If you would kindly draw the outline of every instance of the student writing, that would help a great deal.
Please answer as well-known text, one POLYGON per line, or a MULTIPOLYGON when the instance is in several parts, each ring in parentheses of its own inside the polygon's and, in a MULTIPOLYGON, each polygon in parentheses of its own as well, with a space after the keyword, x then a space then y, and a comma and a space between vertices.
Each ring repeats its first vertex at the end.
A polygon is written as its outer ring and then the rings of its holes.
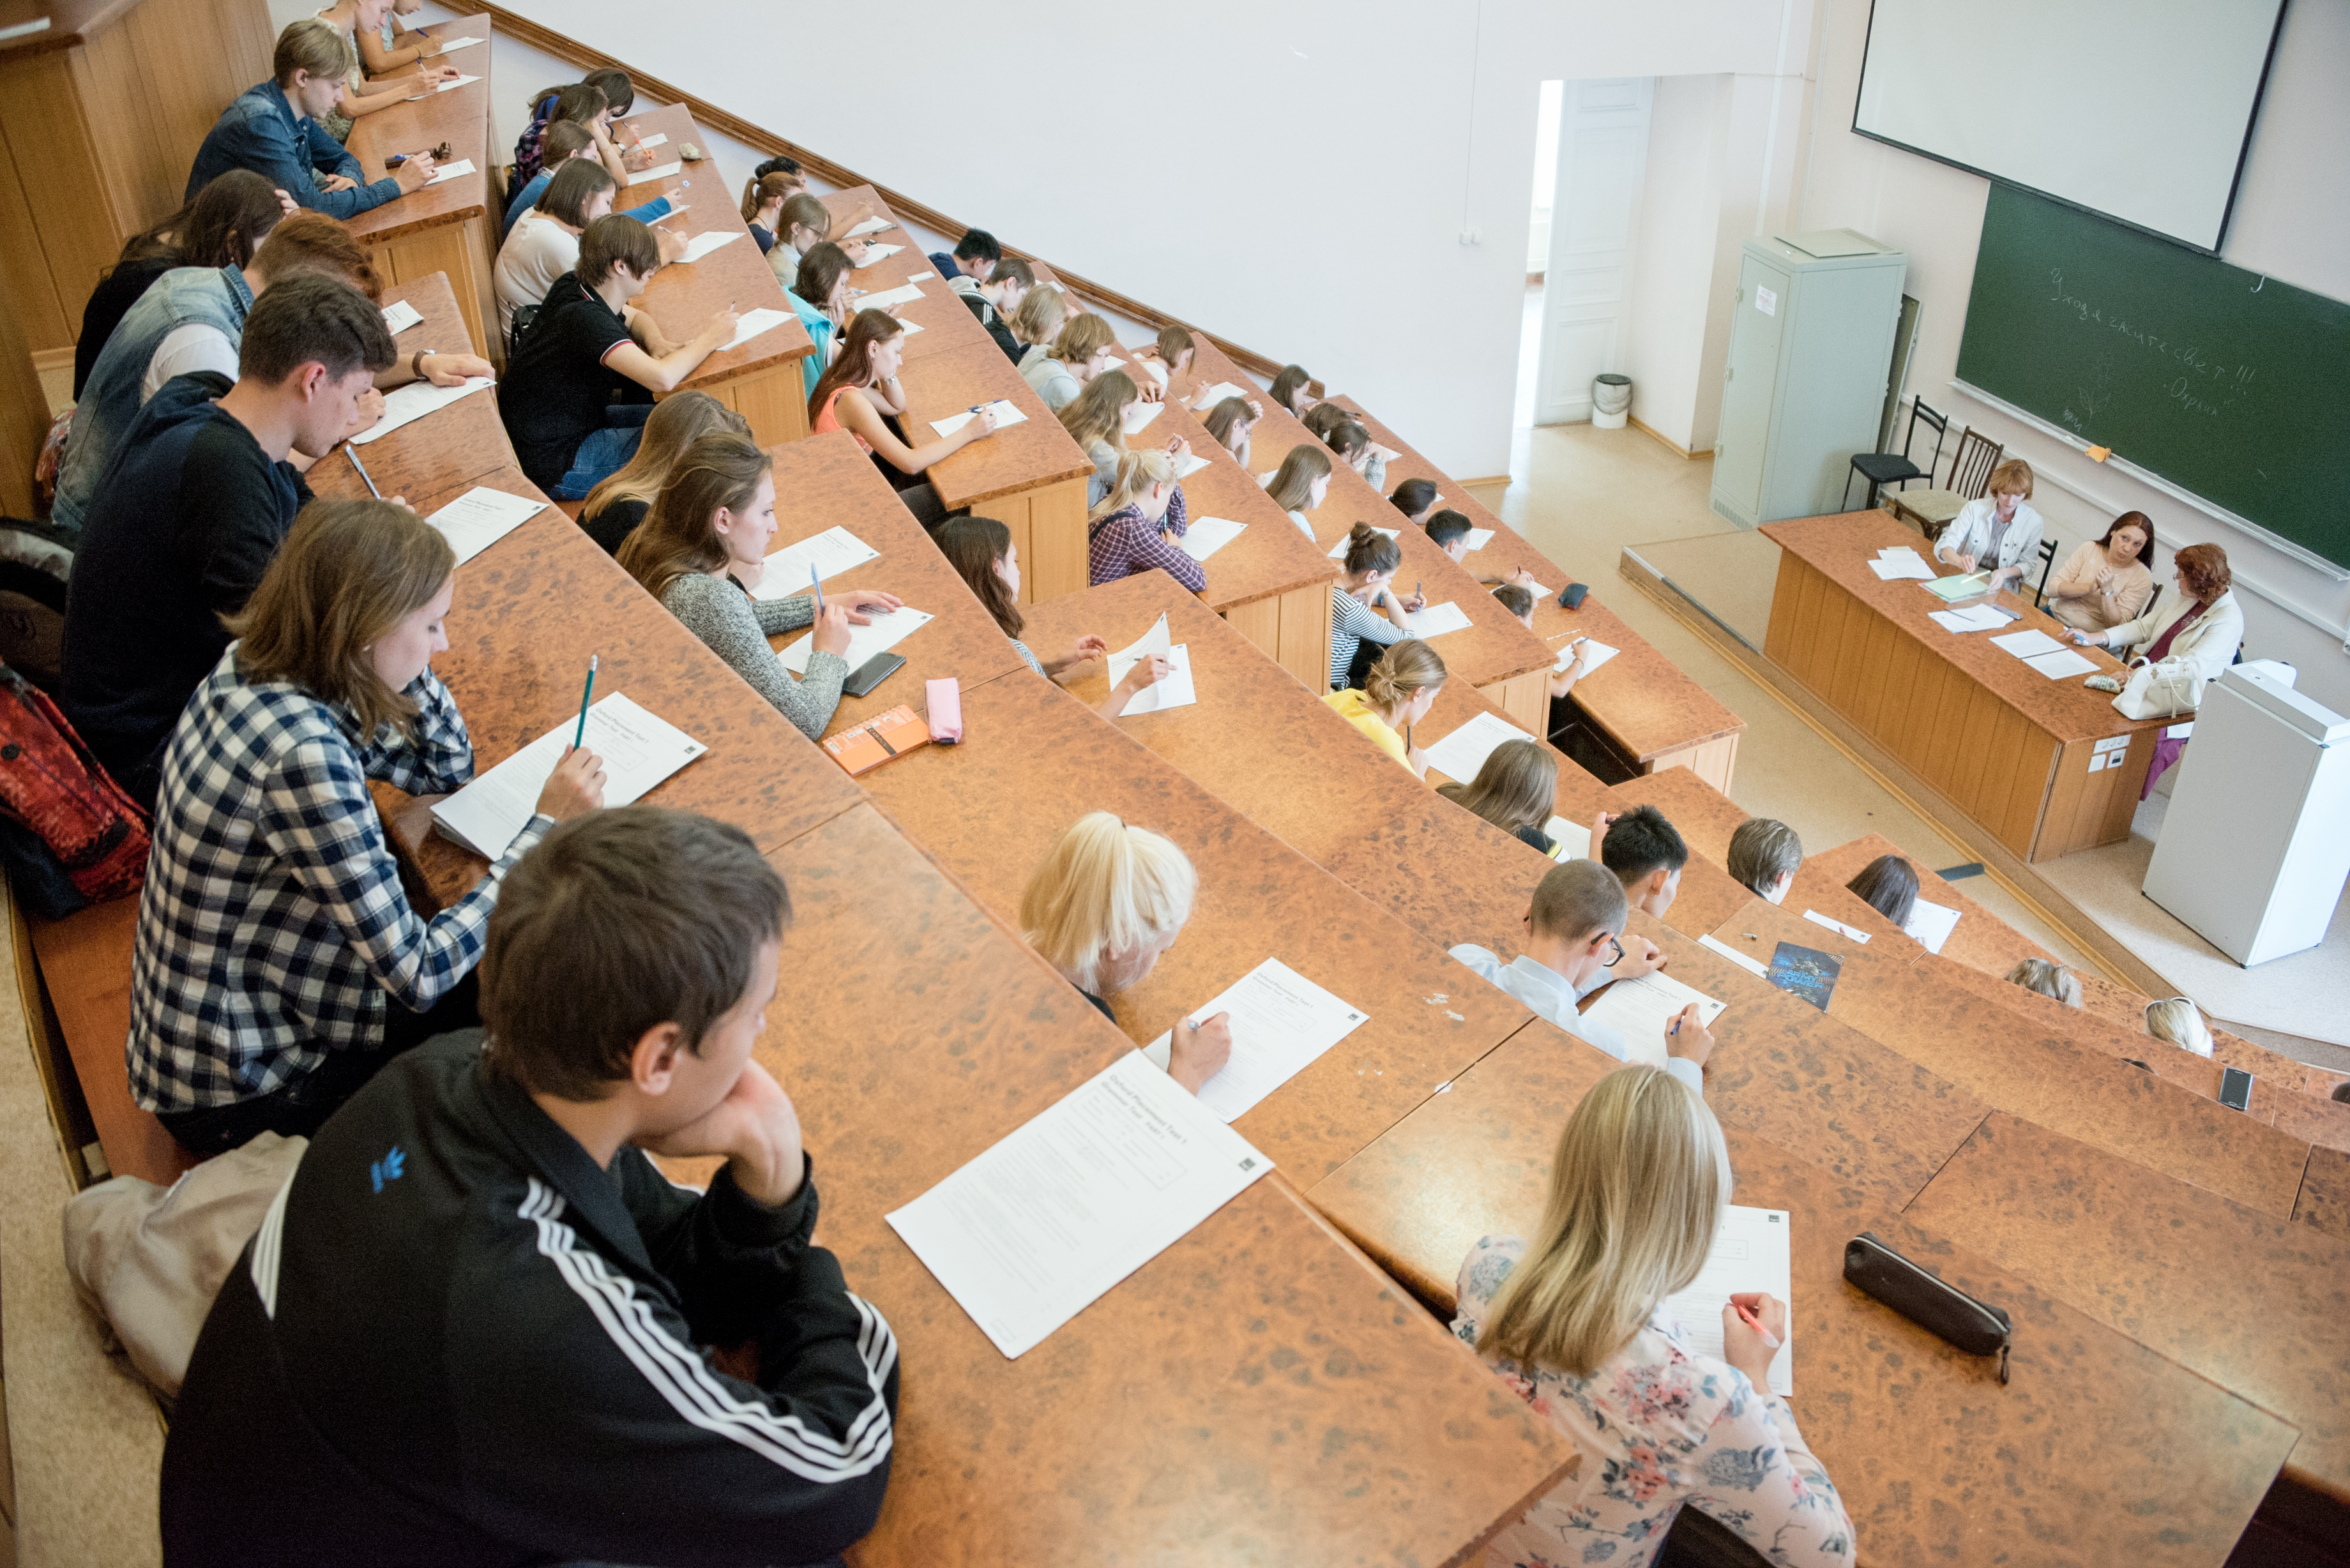
POLYGON ((754 599, 776 525, 772 458, 743 436, 722 432, 701 438, 678 459, 651 512, 618 553, 619 565, 810 740, 821 739, 839 700, 852 625, 868 624, 868 610, 896 610, 902 602, 885 593, 842 587, 827 593, 821 614, 812 593, 777 599, 754 599), (803 678, 795 680, 766 640, 770 636, 812 627, 812 648, 803 678))
POLYGON ((753 179, 746 186, 741 204, 741 214, 763 257, 771 251, 776 242, 777 225, 785 201, 800 188, 786 175, 774 174, 753 179))
POLYGON ((511 869, 489 927, 480 989, 484 1029, 434 1041, 389 1068, 321 1131, 214 1303, 181 1396, 162 1462, 161 1538, 174 1563, 690 1563, 739 1568, 790 1558, 833 1561, 875 1524, 890 1472, 899 1353, 887 1321, 847 1287, 839 1260, 814 1241, 819 1199, 795 1106, 753 1051, 778 991, 791 906, 783 882, 740 828, 640 805, 567 822, 511 869), (723 1160, 704 1192, 672 1185, 647 1156, 723 1160), (742 1347, 722 1365, 707 1345, 742 1347))
POLYGON ((357 119, 391 107, 463 74, 452 64, 419 65, 382 79, 369 80, 355 34, 378 35, 390 10, 390 0, 337 0, 337 4, 316 12, 316 17, 334 30, 342 44, 345 90, 338 103, 319 118, 319 124, 338 141, 346 141, 357 119))
POLYGON ((1534 1504, 1489 1548, 1489 1563, 1608 1563, 1612 1568, 1646 1568, 1664 1544, 1671 1520, 1685 1502, 1702 1510, 1773 1563, 1803 1568, 1847 1568, 1856 1556, 1853 1526, 1833 1483, 1803 1438, 1787 1402, 1768 1391, 1769 1365, 1792 1331, 1787 1304, 1762 1292, 1732 1293, 1721 1313, 1723 1359, 1693 1353, 1665 1301, 1694 1282, 1711 1254, 1733 1189, 1725 1141, 1711 1111, 1671 1073, 1644 1064, 1611 1071, 1575 1106, 1558 1139, 1540 1224, 1532 1237, 1486 1235, 1471 1251, 1459 1271, 1454 1333, 1575 1444, 1584 1461, 1575 1476, 1534 1504))
POLYGON ((596 218, 581 234, 578 266, 552 284, 535 321, 514 353, 497 393, 501 416, 525 473, 557 500, 582 500, 594 484, 624 466, 637 449, 650 401, 614 404, 608 400, 615 375, 649 393, 667 393, 687 379, 707 356, 732 339, 739 320, 732 307, 717 311, 693 337, 681 343, 669 340, 650 317, 632 306, 660 265, 660 245, 645 224, 622 213, 596 218))
MULTIPOLYGON (((609 173, 590 160, 577 157, 559 165, 533 208, 513 227, 501 249, 493 273, 501 339, 510 337, 516 311, 543 303, 557 279, 577 270, 581 238, 588 225, 611 213, 618 189, 609 173)), ((662 265, 682 254, 684 241, 665 227, 650 227, 662 265)))
POLYGON ((1090 509, 1087 533, 1089 586, 1098 586, 1154 569, 1161 570, 1195 594, 1205 588, 1205 568, 1174 544, 1188 533, 1188 514, 1180 485, 1174 480, 1172 461, 1165 450, 1128 451, 1118 458, 1115 482, 1107 494, 1090 509))
POLYGON ((2033 490, 2033 477, 2028 463, 2012 458, 1995 466, 1988 481, 1988 494, 1963 505, 1935 545, 1935 558, 1964 572, 1991 571, 1990 590, 2021 579, 2023 561, 2039 548, 2043 524, 2041 514, 2025 504, 2033 490))
POLYGON ((749 440, 753 433, 747 419, 700 389, 676 392, 652 408, 637 451, 625 467, 601 481, 588 493, 578 517, 579 526, 609 554, 617 556, 625 541, 640 525, 685 451, 704 435, 725 433, 749 440))
POLYGON ((1249 467, 1251 438, 1255 424, 1262 416, 1262 404, 1242 397, 1228 397, 1220 400, 1206 415, 1203 422, 1207 430, 1243 468, 1249 467))
MULTIPOLYGON (((1112 1023, 1118 1022, 1108 999, 1141 984, 1176 940, 1194 906, 1197 872, 1180 848, 1162 835, 1127 824, 1107 812, 1083 815, 1059 836, 1024 889, 1019 912, 1024 940, 1112 1023)), ((1170 1023, 1169 1074, 1193 1095, 1229 1061, 1232 1046, 1229 1014, 1221 1012, 1202 1021, 1180 1016, 1170 1023)))
POLYGON ((1024 368, 1032 356, 1049 357, 1051 345, 1066 325, 1069 316, 1065 297, 1059 288, 1040 284, 1030 290, 1009 319, 1009 329, 1022 351, 1015 363, 1024 368))
POLYGON ((1416 526, 1425 526, 1430 517, 1438 509, 1441 499, 1435 484, 1425 478, 1411 478, 1402 482, 1388 499, 1416 526))
POLYGON ((884 311, 858 311, 842 340, 840 350, 808 397, 813 434, 846 429, 890 482, 910 511, 928 527, 944 519, 946 510, 935 489, 921 477, 933 463, 994 431, 993 415, 983 408, 953 432, 910 448, 892 428, 889 421, 904 417, 907 397, 899 378, 904 356, 904 327, 884 311))
POLYGON ((362 183, 363 168, 317 119, 333 110, 345 93, 343 36, 314 17, 292 22, 280 35, 273 56, 273 78, 250 88, 224 109, 196 152, 182 198, 191 201, 205 185, 231 169, 244 168, 260 174, 302 206, 344 219, 371 210, 428 183, 435 169, 429 153, 410 157, 380 180, 362 183))
POLYGON ((1288 452, 1273 473, 1259 478, 1258 482, 1309 539, 1315 537, 1306 514, 1318 509, 1326 499, 1332 471, 1328 453, 1317 445, 1302 443, 1288 452))
POLYGON ((79 401, 100 352, 125 315, 165 273, 182 267, 213 270, 248 267, 262 243, 281 220, 300 209, 260 175, 242 169, 229 171, 205 186, 193 200, 153 227, 126 242, 115 264, 103 274, 86 304, 75 348, 74 400, 79 401))
POLYGON ((1543 830, 1555 812, 1558 774, 1556 755, 1540 742, 1529 739, 1504 742, 1489 753, 1473 780, 1438 785, 1437 793, 1547 856, 1555 857, 1560 846, 1543 830))
POLYGON ((1799 836, 1786 825, 1773 819, 1751 818, 1734 831, 1728 850, 1726 868, 1732 878, 1774 905, 1783 901, 1802 862, 1803 851, 1799 836))
POLYGON ((1357 523, 1349 533, 1340 576, 1332 584, 1330 683, 1334 691, 1362 687, 1365 671, 1384 648, 1413 637, 1409 616, 1424 605, 1416 595, 1410 602, 1397 594, 1392 580, 1402 561, 1398 543, 1368 524, 1357 523), (1385 618, 1372 611, 1384 610, 1385 618))
POLYGON ((2117 516, 2098 541, 2081 545, 2047 587, 2047 613, 2077 631, 2095 633, 2132 621, 2143 613, 2156 592, 2153 573, 2155 542, 2152 523, 2142 512, 2130 511, 2117 516))
POLYGON ((998 262, 983 282, 968 280, 970 287, 958 287, 954 292, 1016 367, 1026 349, 1013 334, 1009 322, 1035 284, 1033 269, 1024 261, 1007 257, 998 262))
POLYGON ((1629 904, 1653 919, 1663 919, 1677 896, 1682 871, 1690 855, 1685 841, 1665 815, 1654 806, 1641 804, 1614 817, 1596 841, 1602 863, 1624 888, 1629 904))
POLYGON ((956 293, 968 293, 981 281, 988 277, 1003 258, 1000 244, 987 230, 967 229, 951 252, 931 253, 927 258, 956 293))
MULTIPOLYGON (((1449 509, 1440 509, 1431 514, 1424 525, 1424 532, 1454 563, 1464 563, 1471 551, 1470 541, 1472 526, 1465 515, 1449 509)), ((1489 586, 1499 584, 1526 587, 1531 592, 1538 584, 1533 573, 1522 566, 1515 566, 1505 576, 1474 574, 1481 584, 1489 586)))
POLYGON ((1441 659, 1427 643, 1414 639, 1392 644, 1370 668, 1361 688, 1334 691, 1322 700, 1388 755, 1419 777, 1426 776, 1426 753, 1407 738, 1407 731, 1426 716, 1441 691, 1448 673, 1441 659))
POLYGON ((1895 926, 1906 928, 1914 911, 1920 883, 1912 863, 1901 857, 1889 855, 1876 857, 1846 884, 1847 888, 1895 926))
POLYGON ((454 553, 438 532, 397 504, 364 501, 313 504, 303 514, 233 628, 235 638, 187 702, 167 754, 134 955, 129 1063, 133 1093, 192 1153, 215 1155, 265 1131, 307 1136, 397 1053, 473 1019, 473 999, 459 988, 480 958, 484 926, 504 875, 554 823, 601 805, 602 765, 591 751, 567 751, 539 794, 534 817, 473 888, 428 920, 410 905, 368 784, 377 778, 413 794, 451 793, 473 777, 473 746, 453 700, 432 671, 453 592, 454 553))
MULTIPOLYGON (((1021 582, 1016 545, 1006 524, 990 518, 965 516, 949 519, 933 535, 934 543, 988 611, 1024 662, 1038 674, 1059 684, 1067 681, 1080 667, 1107 655, 1107 642, 1097 635, 1080 636, 1066 651, 1052 659, 1040 659, 1020 638, 1026 626, 1017 600, 1021 582)), ((1155 654, 1141 658, 1112 688, 1097 711, 1109 720, 1121 715, 1136 695, 1172 672, 1169 659, 1155 654)))
POLYGON ((777 239, 766 253, 770 268, 788 287, 807 251, 827 240, 838 245, 853 263, 863 260, 868 248, 864 240, 848 238, 846 232, 860 219, 854 216, 836 218, 822 200, 802 190, 786 198, 777 213, 777 239))
POLYGON ((1067 321, 1045 354, 1032 349, 1021 361, 1020 372, 1049 409, 1057 411, 1077 397, 1085 385, 1105 371, 1117 346, 1113 332, 1105 317, 1087 313, 1067 321))
POLYGON ((1309 428, 1335 453, 1375 489, 1383 488, 1388 457, 1392 454, 1370 441, 1367 428, 1336 404, 1325 402, 1316 406, 1308 416, 1309 428), (1333 416, 1320 421, 1320 429, 1315 429, 1314 418, 1327 410, 1333 416))
POLYGON ((817 350, 802 360, 803 396, 812 393, 823 372, 836 357, 842 334, 855 313, 852 263, 839 246, 825 240, 810 247, 804 254, 796 275, 785 290, 786 297, 817 350))
POLYGON ((1302 420, 1318 402, 1307 389, 1314 378, 1300 365, 1290 364, 1284 366, 1276 376, 1270 389, 1273 401, 1285 411, 1302 420))
MULTIPOLYGON (((1568 696, 1579 680, 1591 671, 1598 654, 1586 635, 1571 638, 1565 646, 1580 651, 1563 671, 1554 668, 1546 676, 1547 699, 1555 703, 1568 696)), ((1535 598, 1531 589, 1517 583, 1503 583, 1491 589, 1491 596, 1527 629, 1534 630, 1535 598)))
MULTIPOLYGON (((1467 942, 1450 949, 1451 956, 1548 1021, 1619 1061, 1629 1060, 1629 1045, 1615 1028, 1578 1012, 1578 998, 1611 979, 1633 979, 1661 967, 1659 954, 1652 946, 1630 955, 1619 939, 1629 914, 1623 885, 1600 864, 1583 858, 1555 866, 1537 885, 1523 919, 1528 933, 1523 952, 1506 966, 1489 950, 1467 942)), ((1662 1040, 1669 1073, 1701 1096, 1702 1067, 1715 1044, 1692 1002, 1667 1025, 1662 1040)))
POLYGON ((341 281, 305 274, 270 286, 243 325, 237 380, 203 371, 171 379, 124 431, 122 459, 109 467, 87 513, 68 585, 59 703, 109 774, 143 805, 155 802, 165 744, 191 694, 218 662, 230 639, 221 618, 243 610, 310 493, 286 459, 298 444, 324 451, 348 428, 375 370, 395 354, 380 307, 341 281))
POLYGON ((546 165, 544 138, 549 125, 568 120, 588 129, 596 140, 598 159, 617 180, 625 181, 629 171, 608 130, 613 118, 627 114, 633 104, 633 85, 628 74, 615 67, 590 72, 579 82, 542 90, 532 99, 530 121, 516 140, 514 179, 518 182, 528 182, 546 165))
MULTIPOLYGON (((626 178, 626 171, 615 174, 609 162, 599 157, 596 123, 556 119, 546 127, 541 143, 544 161, 537 173, 519 185, 506 207, 503 221, 507 235, 523 216, 537 205, 555 174, 571 161, 584 160, 594 163, 619 186, 626 178)), ((668 197, 660 197, 626 209, 628 214, 650 224, 674 210, 668 197)), ((685 240, 664 230, 656 230, 665 242, 675 240, 676 252, 665 251, 665 259, 673 259, 682 249, 685 240)), ((615 206, 624 192, 615 192, 615 206)))
POLYGON ((380 29, 360 32, 357 39, 365 68, 373 77, 386 76, 442 53, 442 43, 429 27, 411 30, 400 24, 398 18, 420 13, 423 0, 394 0, 380 29))
MULTIPOLYGON (((1092 462, 1096 470, 1087 483, 1088 508, 1097 504, 1116 486, 1118 460, 1126 453, 1125 421, 1144 404, 1142 395, 1133 379, 1125 371, 1111 369, 1089 381, 1078 397, 1059 410, 1058 418, 1071 437, 1092 462)), ((1188 441, 1179 436, 1168 438, 1160 447, 1173 462, 1180 462, 1191 455, 1188 441)))

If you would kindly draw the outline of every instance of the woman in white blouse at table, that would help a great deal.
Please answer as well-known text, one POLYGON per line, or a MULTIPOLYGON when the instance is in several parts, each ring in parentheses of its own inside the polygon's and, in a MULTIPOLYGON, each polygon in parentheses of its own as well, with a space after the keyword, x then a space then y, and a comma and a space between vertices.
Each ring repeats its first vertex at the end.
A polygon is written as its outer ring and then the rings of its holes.
POLYGON ((2022 578, 2024 560, 2039 547, 2043 527, 2043 518, 2026 503, 2033 491, 2033 477, 2028 463, 2012 459, 1999 464, 1991 473, 1985 496, 1964 504, 1935 545, 1935 558, 1966 574, 1987 569, 1993 573, 1988 587, 1992 591, 2022 578))

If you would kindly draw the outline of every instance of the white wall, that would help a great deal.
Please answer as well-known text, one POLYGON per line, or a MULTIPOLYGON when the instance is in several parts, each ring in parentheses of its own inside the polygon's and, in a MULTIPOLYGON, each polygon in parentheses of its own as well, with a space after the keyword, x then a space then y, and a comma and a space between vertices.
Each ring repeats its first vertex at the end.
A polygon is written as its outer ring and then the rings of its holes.
MULTIPOLYGON (((2140 509, 2155 520, 2167 579, 2168 550, 2190 543, 2213 542, 2227 550, 2247 619, 2247 656, 2282 658, 2301 668, 2303 689, 2337 711, 2350 711, 2350 661, 2342 645, 2350 583, 2341 583, 2222 522, 1952 389, 1989 182, 1853 134, 1850 129, 1869 13, 1866 0, 1819 0, 1811 72, 1815 79, 1797 222, 1804 230, 1852 226, 1909 254, 1907 292, 1920 300, 1919 337, 1908 389, 1960 422, 1981 426, 2032 464, 2040 480, 2033 502, 2060 535, 2060 560, 2082 537, 2095 537, 2118 511, 2140 509)), ((2222 258, 2339 299, 2350 299, 2350 0, 2292 0, 2222 258)))
POLYGON ((740 0, 701 0, 688 26, 647 27, 644 6, 623 0, 519 0, 515 8, 1055 262, 1355 392, 1451 472, 1483 476, 1507 469, 1540 81, 1554 78, 1776 70, 1800 71, 1813 0, 1467 0, 1438 8, 1399 0, 1296 0, 1272 5, 1222 0, 1173 10, 1052 0, 975 18, 969 5, 912 0, 889 9, 887 63, 834 66, 872 20, 740 0), (1065 88, 1071 80, 1101 84, 1080 104, 1065 88), (1139 120, 1117 94, 1141 94, 1139 120))

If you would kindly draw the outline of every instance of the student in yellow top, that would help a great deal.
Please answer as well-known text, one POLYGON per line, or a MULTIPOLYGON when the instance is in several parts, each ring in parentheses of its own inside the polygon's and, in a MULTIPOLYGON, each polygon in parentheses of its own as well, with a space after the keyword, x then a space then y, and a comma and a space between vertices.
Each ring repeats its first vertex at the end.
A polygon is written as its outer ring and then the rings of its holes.
POLYGON ((1425 751, 1408 741, 1408 729, 1429 712, 1448 677, 1442 659, 1426 642, 1414 639, 1393 644, 1372 668, 1361 690, 1347 689, 1330 693, 1323 701, 1416 776, 1424 777, 1428 764, 1425 751))

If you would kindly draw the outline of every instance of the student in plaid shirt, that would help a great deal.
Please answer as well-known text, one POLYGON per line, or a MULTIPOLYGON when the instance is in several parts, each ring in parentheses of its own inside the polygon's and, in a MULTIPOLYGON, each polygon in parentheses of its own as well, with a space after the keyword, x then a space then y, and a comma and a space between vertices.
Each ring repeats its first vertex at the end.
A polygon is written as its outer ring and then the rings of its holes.
POLYGON ((266 1130, 308 1136, 396 1052, 478 1020, 471 979, 502 874, 556 823, 600 805, 604 774, 593 753, 568 752, 542 791, 532 820, 473 891, 428 921, 408 903, 368 784, 377 778, 415 794, 453 791, 473 777, 472 742, 451 695, 431 670, 453 593, 454 554, 440 533, 400 504, 362 500, 307 505, 233 628, 237 639, 191 699, 168 747, 135 950, 129 1067, 135 1096, 192 1153, 222 1153, 266 1130))

